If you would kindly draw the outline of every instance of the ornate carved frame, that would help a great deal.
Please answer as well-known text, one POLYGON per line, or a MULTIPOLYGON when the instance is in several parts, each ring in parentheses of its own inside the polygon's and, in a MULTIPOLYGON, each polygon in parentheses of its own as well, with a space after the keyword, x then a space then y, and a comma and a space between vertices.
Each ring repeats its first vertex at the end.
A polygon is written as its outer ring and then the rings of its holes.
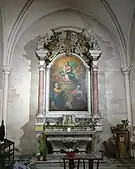
POLYGON ((44 103, 45 107, 45 111, 46 117, 58 117, 64 115, 76 115, 80 117, 90 117, 91 115, 91 102, 92 98, 90 97, 92 97, 91 90, 91 75, 90 75, 91 73, 90 68, 84 61, 80 56, 74 53, 69 54, 72 56, 74 56, 80 59, 84 65, 86 70, 86 75, 88 80, 87 84, 88 88, 88 92, 87 95, 88 101, 87 105, 88 107, 88 111, 50 111, 49 108, 49 92, 47 92, 51 90, 49 90, 50 82, 50 72, 51 66, 56 62, 54 61, 60 57, 67 55, 65 54, 67 53, 62 53, 58 55, 57 55, 53 61, 54 62, 52 62, 47 66, 46 71, 46 80, 44 80, 48 83, 45 83, 45 89, 46 97, 45 99, 46 103, 44 103))
MULTIPOLYGON (((37 57, 39 61, 39 80, 38 103, 38 112, 36 118, 35 131, 37 136, 42 134, 46 132, 44 126, 47 117, 56 118, 62 116, 75 115, 82 120, 82 118, 86 118, 86 119, 90 117, 92 121, 96 119, 100 120, 101 118, 99 109, 98 92, 98 60, 101 54, 101 51, 99 47, 96 39, 93 34, 88 34, 86 31, 78 29, 75 30, 67 28, 62 29, 52 30, 50 34, 46 34, 46 36, 39 39, 37 46, 36 53, 37 57), (88 108, 88 112, 68 111, 53 111, 53 113, 49 111, 49 87, 50 83, 49 76, 49 72, 51 67, 57 58, 64 55, 71 55, 75 56, 80 59, 85 66, 87 70, 88 82, 88 101, 89 103, 88 108), (91 105, 90 95, 92 100, 92 104, 91 105)), ((96 151, 99 149, 100 145, 99 141, 98 141, 96 146, 96 142, 97 138, 99 140, 100 134, 95 136, 95 133, 99 131, 101 134, 102 128, 102 124, 98 124, 96 128, 92 131, 87 132, 83 131, 81 132, 79 138, 76 134, 77 140, 79 139, 83 141, 83 147, 85 145, 84 141, 92 141, 93 146, 93 150, 96 151), (83 137, 85 132, 87 139, 82 137, 83 134, 83 137), (92 136, 89 138, 90 134, 92 136)), ((63 132, 64 135, 62 137, 61 129, 60 132, 54 132, 57 130, 50 132, 50 139, 51 143, 54 139, 55 144, 58 140, 58 145, 63 137, 67 136, 69 137, 66 141, 70 141, 70 136, 73 137, 72 134, 70 135, 64 131, 63 132), (52 133, 56 134, 56 137, 53 136, 52 133)))
POLYGON ((62 29, 64 30, 53 30, 48 34, 40 39, 39 40, 37 45, 36 54, 39 61, 39 84, 38 105, 38 113, 37 117, 41 118, 46 117, 59 117, 63 115, 64 114, 69 114, 67 115, 73 114, 82 117, 89 117, 93 115, 99 115, 98 90, 98 86, 97 75, 98 65, 97 67, 98 60, 101 54, 101 51, 99 47, 96 39, 94 35, 93 34, 89 34, 83 30, 81 30, 75 31, 67 29, 69 30, 62 29), (80 59, 85 66, 87 71, 88 84, 88 111, 84 112, 84 111, 79 112, 77 111, 59 111, 53 112, 49 111, 49 89, 50 81, 49 79, 50 69, 53 64, 57 58, 62 56, 64 55, 71 55, 76 57, 80 59), (91 89, 91 85, 94 85, 90 82, 94 82, 95 87, 92 92, 91 89), (93 78, 93 74, 94 76, 96 78, 93 78), (92 105, 91 102, 91 98, 92 100, 92 105), (93 103, 94 101, 95 99, 95 103, 93 103))

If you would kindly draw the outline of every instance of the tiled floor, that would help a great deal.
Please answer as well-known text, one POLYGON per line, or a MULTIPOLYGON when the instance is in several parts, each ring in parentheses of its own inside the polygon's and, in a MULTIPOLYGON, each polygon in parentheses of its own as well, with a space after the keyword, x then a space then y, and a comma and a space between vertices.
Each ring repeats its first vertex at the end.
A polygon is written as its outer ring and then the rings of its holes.
MULTIPOLYGON (((100 169, 135 169, 135 161, 134 163, 132 162, 123 161, 123 162, 118 161, 114 160, 109 160, 106 162, 101 162, 99 168, 100 169)), ((38 163, 34 166, 36 166, 36 169, 62 169, 64 168, 62 163, 54 163, 56 162, 52 163, 47 163, 48 162, 44 163, 38 163)), ((82 164, 80 165, 80 169, 83 169, 82 164)), ((96 164, 94 164, 94 168, 96 169, 96 164)), ((86 163, 86 169, 88 168, 86 163)), ((67 169, 68 169, 68 163, 67 165, 67 169)))
MULTIPOLYGON (((36 161, 36 159, 34 159, 34 158, 30 160, 31 162, 31 163, 28 168, 29 169, 64 169, 62 159, 61 161, 62 157, 57 155, 53 156, 51 155, 50 157, 49 155, 47 161, 44 162, 40 161, 36 161)), ((120 160, 110 159, 104 158, 104 161, 101 161, 99 168, 100 169, 135 169, 135 160, 120 160)), ((80 169, 83 169, 82 164, 80 164, 80 169)), ((94 164, 94 168, 96 169, 96 164, 94 164)), ((86 169, 88 168, 86 163, 86 169)), ((67 169, 68 169, 68 163, 67 165, 67 169)), ((26 160, 27 162, 27 159, 26 160)))

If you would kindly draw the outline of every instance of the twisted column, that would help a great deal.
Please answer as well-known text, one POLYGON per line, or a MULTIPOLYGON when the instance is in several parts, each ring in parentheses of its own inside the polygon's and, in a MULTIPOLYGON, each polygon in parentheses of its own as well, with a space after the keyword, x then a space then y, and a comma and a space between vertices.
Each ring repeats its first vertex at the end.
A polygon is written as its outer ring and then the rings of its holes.
POLYGON ((97 51, 91 50, 90 53, 92 57, 92 76, 93 80, 92 78, 93 82, 92 80, 93 84, 93 116, 97 117, 100 116, 99 106, 99 102, 98 87, 98 59, 100 58, 101 52, 102 51, 97 51))
POLYGON ((130 76, 131 68, 126 66, 124 67, 122 67, 121 70, 124 76, 125 84, 125 93, 126 103, 126 107, 128 119, 130 125, 133 125, 133 118, 132 111, 131 96, 130 81, 130 76))
POLYGON ((4 77, 3 81, 4 79, 3 84, 3 88, 2 103, 2 120, 4 120, 5 128, 6 131, 7 121, 7 114, 8 102, 8 98, 9 84, 9 76, 11 72, 11 68, 7 66, 4 66, 3 69, 3 73, 4 77))

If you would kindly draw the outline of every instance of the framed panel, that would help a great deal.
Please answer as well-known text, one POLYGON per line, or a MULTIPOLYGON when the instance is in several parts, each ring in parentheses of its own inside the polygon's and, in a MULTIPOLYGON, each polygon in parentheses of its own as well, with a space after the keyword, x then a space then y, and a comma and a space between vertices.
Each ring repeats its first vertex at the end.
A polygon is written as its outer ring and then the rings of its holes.
POLYGON ((49 111, 53 112, 60 111, 64 112, 71 111, 83 111, 87 112, 88 110, 88 84, 87 70, 83 63, 78 57, 72 56, 62 56, 55 60, 50 70, 50 74, 49 97, 49 111))

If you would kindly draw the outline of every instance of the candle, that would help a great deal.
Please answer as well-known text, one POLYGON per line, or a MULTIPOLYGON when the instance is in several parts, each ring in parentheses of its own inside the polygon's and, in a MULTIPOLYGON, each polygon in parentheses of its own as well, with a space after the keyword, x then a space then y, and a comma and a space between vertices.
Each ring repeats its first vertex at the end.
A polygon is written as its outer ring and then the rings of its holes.
POLYGON ((70 132, 71 130, 71 128, 69 126, 67 129, 67 132, 70 132))

